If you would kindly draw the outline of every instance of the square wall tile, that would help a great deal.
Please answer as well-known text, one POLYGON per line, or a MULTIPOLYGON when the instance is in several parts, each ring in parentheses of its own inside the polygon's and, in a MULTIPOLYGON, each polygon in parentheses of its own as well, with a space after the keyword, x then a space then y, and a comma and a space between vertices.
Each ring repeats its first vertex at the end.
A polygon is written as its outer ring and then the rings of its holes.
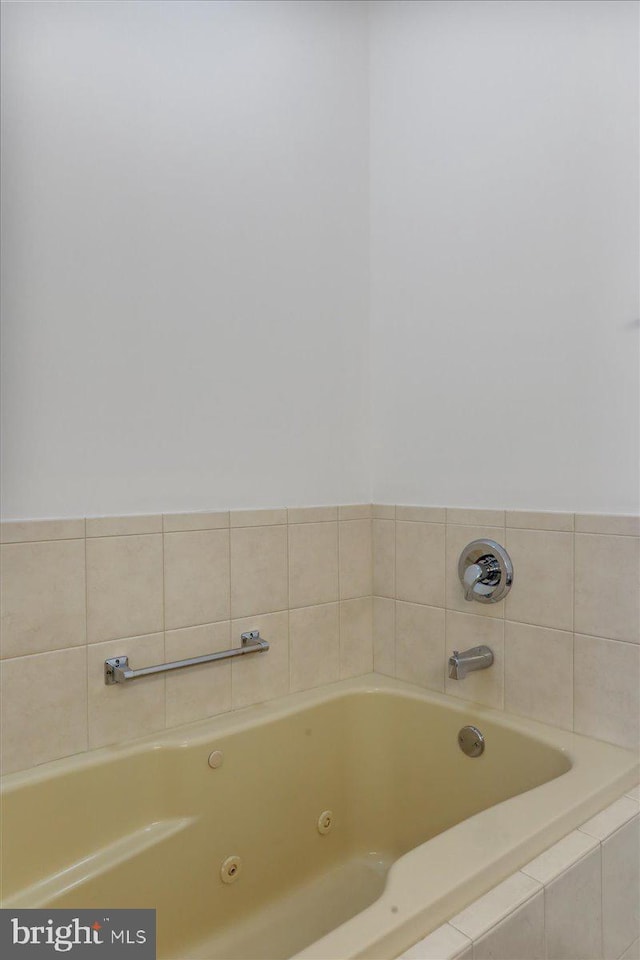
POLYGON ((161 534, 87 539, 87 632, 89 644, 121 637, 140 636, 163 630, 163 539, 161 534))
POLYGON ((544 925, 544 893, 540 891, 506 918, 477 940, 474 945, 474 960, 546 960, 544 925))
POLYGON ((290 611, 290 630, 291 688, 292 692, 308 689, 338 680, 340 675, 339 611, 337 602, 317 606, 301 608, 290 611))
POLYGON ((133 515, 125 516, 90 517, 86 519, 86 537, 92 537, 121 536, 139 534, 161 533, 163 528, 162 515, 133 515))
POLYGON ((338 506, 312 506, 306 507, 289 508, 287 511, 288 519, 288 523, 292 524, 299 523, 306 523, 322 521, 338 521, 338 506))
POLYGON ((352 520, 371 519, 372 515, 372 504, 351 504, 349 505, 340 505, 338 508, 338 517, 340 521, 347 520, 352 520))
POLYGON ((575 532, 611 535, 640 536, 640 516, 634 515, 590 514, 577 514, 575 520, 575 532))
POLYGON ((569 730, 573 728, 573 633, 505 621, 505 710, 569 730))
POLYGON ((289 606, 288 595, 287 525, 266 525, 258 527, 244 527, 231 529, 230 538, 231 572, 231 614, 234 619, 265 613, 286 610, 289 606))
POLYGON ((445 606, 445 525, 423 522, 396 521, 396 599, 433 606, 445 606))
POLYGON ((87 657, 88 689, 89 744, 92 749, 109 744, 127 741, 161 730, 165 727, 165 673, 140 678, 129 684, 104 685, 104 660, 123 655, 129 656, 129 666, 134 669, 164 663, 164 634, 158 633, 153 635, 133 637, 89 645, 87 657))
POLYGON ((340 598, 344 600, 359 597, 370 596, 372 592, 372 525, 370 519, 343 521, 339 522, 339 578, 340 598))
POLYGON ((164 540, 165 622, 166 629, 228 620, 230 615, 230 581, 229 530, 224 530, 166 533, 164 540))
POLYGON ((29 768, 41 763, 82 752, 87 749, 86 646, 6 660, 0 663, 1 751, 3 774, 29 768))
POLYGON ((163 529, 165 533, 197 530, 224 529, 230 526, 229 511, 219 511, 215 512, 184 513, 163 515, 163 529))
POLYGON ((253 630, 259 630, 262 637, 271 644, 268 651, 237 658, 231 661, 232 685, 232 705, 235 709, 266 701, 289 693, 290 686, 289 613, 285 611, 231 621, 231 646, 240 646, 242 632, 253 630))
POLYGON ((640 936, 640 818, 637 814, 634 818, 605 841, 602 847, 603 907, 603 943, 605 960, 617 960, 640 936))
POLYGON ((494 509, 458 508, 446 508, 446 519, 448 523, 468 525, 481 525, 500 526, 504 527, 505 521, 505 511, 494 509))
POLYGON ((516 528, 573 532, 574 528, 574 514, 570 513, 530 511, 506 511, 506 526, 516 528))
POLYGON ((302 607, 335 601, 339 598, 338 575, 338 527, 337 522, 309 523, 290 524, 288 529, 289 545, 289 595, 291 607, 302 607))
POLYGON ((396 505, 396 520, 407 521, 433 522, 440 523, 446 522, 446 508, 440 507, 412 506, 396 505))
POLYGON ((85 540, 61 540, 57 541, 19 543, 3 545, 0 549, 1 580, 0 589, 2 652, 2 657, 15 657, 84 644, 86 640, 85 540))
POLYGON ((506 535, 506 548, 513 562, 514 574, 513 585, 505 601, 505 617, 509 620, 567 630, 573 630, 573 535, 569 533, 515 529, 509 528, 506 535))
POLYGON ((465 600, 463 588, 458 576, 458 564, 461 553, 468 544, 477 539, 491 539, 505 547, 505 531, 503 527, 480 526, 453 523, 446 523, 446 603, 447 609, 465 613, 472 613, 476 616, 499 619, 504 617, 505 602, 486 604, 465 600))
POLYGON ((601 856, 599 847, 545 887, 545 923, 547 958, 551 960, 597 960, 602 956, 601 856))
POLYGON ((395 521, 386 519, 374 519, 372 524, 373 538, 373 591, 375 595, 391 598, 395 598, 395 568, 396 558, 395 535, 395 521))
POLYGON ((244 527, 270 525, 280 525, 287 524, 288 520, 287 508, 267 508, 264 509, 234 510, 229 512, 230 524, 231 527, 244 527))
MULTIPOLYGON (((166 726, 171 727, 202 719, 231 710, 231 660, 208 663, 173 672, 168 672, 165 677, 166 709, 166 726)), ((191 658, 231 648, 231 623, 227 621, 169 631, 165 634, 165 662, 191 658)))
POLYGON ((373 671, 373 648, 372 597, 362 597, 357 599, 348 600, 340 602, 340 677, 344 678, 362 675, 373 671))
POLYGON ((574 640, 574 731, 632 749, 638 749, 640 741, 640 647, 637 645, 576 634, 574 640))
POLYGON ((85 518, 59 519, 31 521, 0 521, 0 543, 11 543, 35 541, 74 539, 82 539, 85 535, 85 518))
POLYGON ((388 598, 373 597, 373 645, 374 667, 375 672, 390 676, 395 676, 395 601, 388 598))
POLYGON ((445 611, 439 608, 397 601, 395 612, 395 673, 397 678, 440 692, 444 691, 445 623, 445 611))
POLYGON ((577 534, 575 538, 576 557, 575 562, 576 577, 575 598, 575 630, 583 634, 640 643, 640 538, 631 537, 577 534))
POLYGON ((498 709, 503 709, 504 685, 504 621, 495 619, 447 611, 446 629, 445 684, 445 693, 467 700, 471 700, 498 709), (488 668, 470 673, 460 680, 451 679, 448 675, 448 658, 454 650, 462 651, 478 645, 486 645, 493 651, 494 663, 488 668))

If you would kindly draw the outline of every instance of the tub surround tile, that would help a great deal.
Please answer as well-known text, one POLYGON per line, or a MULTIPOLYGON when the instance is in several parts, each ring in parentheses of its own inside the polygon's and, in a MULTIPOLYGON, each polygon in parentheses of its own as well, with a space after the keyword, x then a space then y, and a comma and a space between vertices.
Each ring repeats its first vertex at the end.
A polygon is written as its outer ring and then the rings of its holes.
POLYGON ((516 872, 452 918, 449 923, 471 940, 477 940, 542 890, 541 884, 521 872, 516 872))
POLYGON ((238 658, 231 661, 232 707, 236 709, 273 699, 288 694, 290 690, 290 668, 289 615, 286 611, 256 616, 241 620, 231 621, 231 646, 240 645, 241 634, 250 630, 259 630, 263 638, 269 641, 270 647, 267 652, 238 658))
POLYGON ((441 663, 441 668, 445 677, 445 693, 462 699, 471 700, 498 709, 503 709, 504 693, 504 621, 447 611, 446 620, 446 653, 441 663), (462 651, 482 644, 489 646, 494 654, 494 662, 489 668, 471 673, 460 680, 449 679, 447 665, 448 656, 455 650, 462 651))
MULTIPOLYGON (((208 717, 231 710, 231 660, 205 664, 167 673, 165 677, 166 711, 166 727, 172 727, 208 717)), ((227 649, 240 644, 239 636, 236 644, 231 642, 231 623, 227 621, 168 631, 165 635, 165 663, 200 656, 227 649)))
POLYGON ((505 600, 492 604, 483 604, 476 602, 465 601, 463 589, 458 576, 458 562, 463 549, 471 542, 477 539, 486 538, 491 539, 505 546, 505 531, 503 527, 470 525, 458 523, 446 523, 446 571, 445 575, 446 591, 446 605, 447 609, 469 614, 471 608, 476 616, 499 619, 505 617, 505 600))
POLYGON ((87 655, 87 674, 89 745, 91 749, 114 743, 126 741, 162 730, 165 726, 165 673, 140 678, 129 684, 104 685, 104 660, 122 655, 128 656, 130 668, 137 669, 165 662, 164 633, 150 635, 131 637, 89 645, 87 655))
POLYGON ((395 674, 398 678, 438 692, 444 692, 445 624, 445 611, 440 608, 398 601, 395 606, 395 674))
POLYGON ((28 520, 5 521, 0 522, 0 543, 12 543, 57 540, 82 539, 85 535, 85 522, 84 518, 72 519, 28 520))
POLYGON ((414 945, 403 953, 400 960, 455 960, 472 948, 472 942, 458 930, 447 922, 426 937, 414 945))
POLYGON ((617 958, 640 937, 640 818, 637 814, 633 819, 605 840, 602 848, 603 952, 605 960, 617 958))
POLYGON ((236 619, 264 613, 286 610, 289 606, 288 587, 287 525, 269 525, 261 527, 232 528, 230 534, 231 580, 231 617, 236 619))
POLYGON ((294 609, 289 612, 290 642, 290 672, 291 692, 309 689, 336 681, 340 674, 339 606, 336 602, 317 606, 294 609))
POLYGON ((608 536, 592 534, 577 534, 575 538, 575 574, 576 578, 575 597, 575 630, 579 633, 640 644, 640 539, 632 537, 608 536))
POLYGON ((87 647, 75 647, 2 661, 0 665, 0 752, 3 774, 26 769, 45 762, 85 751, 88 747, 87 732, 87 695, 86 672, 87 647))
POLYGON ((339 521, 339 596, 343 600, 372 595, 372 570, 373 562, 372 527, 370 519, 339 521))
POLYGON ((363 597, 362 598, 343 601, 339 604, 340 654, 340 679, 344 678, 362 675, 373 671, 372 612, 372 597, 363 597))
POLYGON ((474 960, 546 960, 544 921, 544 893, 540 891, 474 943, 474 960))
POLYGON ((522 872, 546 886, 552 881, 567 871, 594 850, 598 849, 598 840, 575 829, 522 868, 522 872))
POLYGON ((585 533, 609 535, 634 536, 640 537, 640 516, 634 515, 590 514, 575 514, 575 527, 576 533, 585 533))
POLYGON ((547 960, 582 960, 602 957, 602 905, 601 854, 599 846, 566 872, 545 887, 545 924, 547 951, 547 960))
POLYGON ((506 526, 513 528, 567 532, 574 532, 574 514, 570 513, 508 510, 506 514, 506 526))
POLYGON ((371 519, 372 515, 372 504, 352 504, 350 505, 340 505, 338 508, 338 518, 340 521, 347 520, 352 520, 371 519))
POLYGON ((396 599, 411 602, 443 607, 445 603, 445 525, 437 523, 396 521, 396 599))
POLYGON ((229 530, 212 530, 208 531, 179 532, 164 534, 164 549, 165 627, 169 629, 226 620, 230 618, 230 593, 229 530))
POLYGON ((505 511, 493 509, 457 508, 446 508, 446 519, 447 523, 468 525, 486 525, 504 527, 505 523, 505 511))
POLYGON ((395 677, 395 601, 387 598, 373 597, 373 647, 374 671, 391 677, 395 677))
POLYGON ((403 521, 446 523, 446 508, 441 507, 408 506, 396 505, 396 520, 403 521))
POLYGON ((372 526, 373 548, 373 591, 375 595, 395 599, 395 570, 396 560, 395 521, 386 519, 374 519, 372 526))
POLYGON ((580 831, 600 841, 604 841, 630 820, 637 816, 640 811, 640 804, 626 796, 619 799, 579 827, 580 831))
POLYGON ((289 523, 304 523, 328 521, 334 521, 338 520, 338 506, 312 506, 310 507, 304 507, 288 508, 287 513, 289 523))
POLYGON ((605 740, 630 749, 638 749, 640 742, 640 645, 575 634, 574 640, 574 728, 575 732, 605 740))
POLYGON ((86 537, 100 537, 134 535, 161 533, 163 529, 163 522, 162 515, 134 515, 130 516, 110 517, 90 517, 86 519, 86 537))
POLYGON ((505 711, 517 714, 569 730, 573 728, 573 633, 505 621, 505 711))
POLYGON ((163 629, 163 536, 158 534, 87 539, 86 544, 87 582, 87 634, 89 644, 117 638, 151 634, 163 629))
POLYGON ((52 540, 48 541, 5 544, 0 549, 0 565, 2 574, 0 588, 2 657, 16 657, 81 645, 86 642, 85 540, 52 540))
POLYGON ((372 515, 374 519, 386 519, 395 520, 396 514, 396 509, 395 505, 385 504, 372 504, 372 515))
POLYGON ((506 548, 511 557, 514 568, 514 582, 505 602, 505 618, 510 620, 565 630, 573 631, 573 536, 569 533, 515 529, 509 528, 506 534, 506 548))
POLYGON ((229 511, 214 512, 163 514, 163 529, 165 533, 204 530, 222 529, 230 527, 229 511))
POLYGON ((338 565, 338 522, 310 522, 302 524, 290 524, 288 529, 289 569, 289 603, 292 608, 311 606, 335 601, 339 599, 338 565))
POLYGON ((288 522, 287 508, 269 508, 267 509, 235 510, 230 511, 230 527, 260 526, 267 525, 282 525, 288 522))

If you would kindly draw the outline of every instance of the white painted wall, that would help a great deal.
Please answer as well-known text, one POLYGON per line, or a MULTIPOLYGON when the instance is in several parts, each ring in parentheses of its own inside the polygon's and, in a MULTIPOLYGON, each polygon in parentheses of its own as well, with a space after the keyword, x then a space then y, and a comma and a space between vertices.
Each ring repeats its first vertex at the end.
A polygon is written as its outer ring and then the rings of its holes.
POLYGON ((4 4, 4 444, 3 513, 8 519, 367 500, 395 502, 625 512, 639 507, 638 264, 638 7, 632 0, 408 0, 378 0, 368 6, 359 2, 256 0, 241 2, 109 2, 4 4), (371 265, 371 338, 366 326, 371 265), (372 420, 367 402, 372 373, 372 420))
POLYGON ((359 501, 370 498, 368 418, 367 297, 368 114, 366 4, 339 2, 109 2, 100 3, 3 3, 4 187, 4 516, 11 518, 359 501))
POLYGON ((371 4, 371 248, 374 408, 373 478, 375 500, 393 502, 615 512, 639 510, 638 235, 638 5, 628 0, 552 0, 425 2, 394 0, 371 4))

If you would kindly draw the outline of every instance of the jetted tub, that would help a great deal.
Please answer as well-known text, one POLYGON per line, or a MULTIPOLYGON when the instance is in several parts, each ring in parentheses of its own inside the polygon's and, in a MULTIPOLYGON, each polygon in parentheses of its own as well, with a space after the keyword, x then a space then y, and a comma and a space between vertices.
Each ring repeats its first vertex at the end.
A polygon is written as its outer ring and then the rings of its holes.
POLYGON ((313 960, 393 957, 638 782, 638 761, 633 752, 381 677, 371 675, 243 710, 125 745, 103 749, 7 776, 3 787, 3 905, 7 907, 157 907, 159 957, 163 960, 249 960, 296 957, 313 960), (486 739, 485 753, 472 759, 458 748, 458 730, 468 723, 478 727, 486 739))

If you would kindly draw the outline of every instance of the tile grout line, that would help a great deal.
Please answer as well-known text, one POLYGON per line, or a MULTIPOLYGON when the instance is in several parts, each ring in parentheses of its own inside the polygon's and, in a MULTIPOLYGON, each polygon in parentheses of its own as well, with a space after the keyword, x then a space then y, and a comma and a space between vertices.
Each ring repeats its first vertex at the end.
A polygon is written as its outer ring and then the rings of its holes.
MULTIPOLYGON (((229 630, 228 637, 231 644, 233 643, 233 637, 232 626, 233 622, 232 613, 232 581, 231 558, 231 526, 226 528, 228 534, 227 539, 227 560, 229 585, 228 590, 228 610, 229 630)), ((233 675, 234 677, 233 662, 229 662, 229 712, 232 712, 234 708, 234 699, 233 694, 234 688, 233 675)))
POLYGON ((89 606, 88 595, 88 576, 87 553, 86 518, 84 518, 84 565, 85 587, 84 593, 85 599, 85 628, 84 632, 85 638, 85 679, 86 701, 86 752, 90 749, 89 731, 90 725, 89 690, 89 668, 88 613, 89 606))
POLYGON ((343 644, 342 632, 342 585, 341 574, 340 551, 340 528, 339 511, 338 511, 336 544, 337 546, 337 566, 338 620, 338 679, 342 679, 343 644))
MULTIPOLYGON (((162 527, 162 629, 163 651, 163 662, 167 663, 166 646, 166 558, 165 543, 164 518, 163 516, 162 527)), ((163 689, 162 693, 163 699, 163 728, 167 730, 167 692, 166 675, 162 675, 163 683, 163 689)))
POLYGON ((571 710, 571 717, 572 723, 571 730, 575 732, 576 724, 575 710, 576 698, 576 545, 575 522, 575 513, 573 516, 573 525, 574 529, 572 539, 573 554, 572 555, 573 567, 572 571, 573 575, 572 592, 572 678, 571 695, 572 699, 571 710))

